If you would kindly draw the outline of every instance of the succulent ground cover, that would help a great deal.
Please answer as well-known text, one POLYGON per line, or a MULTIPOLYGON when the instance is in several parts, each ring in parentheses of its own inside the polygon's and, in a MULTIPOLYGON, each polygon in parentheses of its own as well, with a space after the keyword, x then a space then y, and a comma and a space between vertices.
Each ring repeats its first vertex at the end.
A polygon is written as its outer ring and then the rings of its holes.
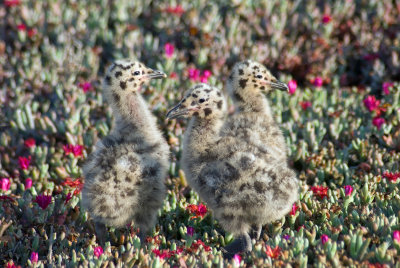
POLYGON ((0 49, 0 264, 6 267, 27 266, 147 266, 156 267, 233 266, 346 266, 387 267, 400 266, 400 85, 395 81, 400 81, 400 4, 395 1, 255 1, 184 1, 65 1, 45 0, 41 1, 5 0, 0 5, 1 36, 0 49), (274 92, 269 96, 273 110, 286 138, 292 165, 301 180, 300 199, 285 218, 265 226, 261 240, 255 242, 252 252, 235 256, 232 260, 223 260, 221 248, 232 241, 232 236, 222 230, 207 207, 187 185, 179 164, 182 137, 186 121, 164 121, 166 112, 193 83, 206 82, 222 88, 232 65, 237 61, 249 58, 262 62, 290 86, 290 93, 274 92), (134 225, 118 230, 110 229, 110 241, 103 245, 97 244, 90 219, 80 207, 80 191, 84 182, 80 167, 98 139, 104 137, 112 127, 112 115, 101 94, 101 78, 107 65, 117 58, 137 57, 147 65, 164 71, 169 75, 168 79, 156 81, 142 90, 171 147, 172 157, 167 183, 168 195, 152 233, 141 244, 134 225))

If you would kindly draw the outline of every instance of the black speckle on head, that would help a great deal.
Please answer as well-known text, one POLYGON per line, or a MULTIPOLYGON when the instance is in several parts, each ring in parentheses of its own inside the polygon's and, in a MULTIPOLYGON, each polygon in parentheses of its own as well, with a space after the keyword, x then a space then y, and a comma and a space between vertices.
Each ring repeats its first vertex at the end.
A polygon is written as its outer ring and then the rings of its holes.
POLYGON ((180 107, 182 109, 186 108, 186 105, 181 104, 180 107))
POLYGON ((128 80, 130 82, 131 82, 135 80, 133 77, 128 80))
POLYGON ((206 89, 205 92, 209 93, 209 92, 213 91, 210 89, 206 89))
POLYGON ((248 60, 243 63, 247 66, 251 65, 250 64, 250 62, 248 60))
POLYGON ((205 114, 205 116, 207 116, 211 114, 212 112, 213 111, 209 108, 205 108, 204 110, 205 114))
POLYGON ((271 178, 274 182, 277 178, 276 172, 275 174, 274 172, 270 170, 269 172, 268 170, 268 176, 271 177, 271 178))
POLYGON ((220 91, 219 93, 218 91, 217 94, 220 98, 221 94, 220 91))
POLYGON ((223 108, 222 107, 222 102, 223 104, 222 100, 218 102, 217 103, 218 110, 219 109, 223 108))
POLYGON ((118 106, 120 101, 120 96, 114 92, 112 94, 114 101, 118 106))
POLYGON ((142 184, 142 180, 137 180, 139 181, 136 181, 135 185, 140 186, 142 184))
POLYGON ((111 85, 111 78, 108 74, 105 78, 106 83, 109 85, 111 85))
POLYGON ((193 88, 195 89, 202 88, 204 86, 202 85, 198 85, 193 88))
POLYGON ((226 180, 234 181, 240 178, 240 176, 239 172, 235 167, 230 164, 226 162, 225 163, 225 168, 224 176, 226 180))
POLYGON ((261 86, 260 88, 261 90, 265 90, 265 86, 261 86))
POLYGON ((122 76, 122 72, 121 71, 117 71, 115 74, 115 78, 119 78, 117 77, 122 76))
POLYGON ((126 82, 124 81, 120 81, 120 85, 121 89, 125 90, 127 85, 126 86, 126 82))
POLYGON ((248 183, 244 183, 240 186, 239 191, 242 191, 246 189, 244 188, 250 188, 250 185, 248 183))
POLYGON ((131 178, 128 176, 126 176, 125 179, 126 182, 132 182, 131 178))
POLYGON ((238 71, 239 75, 243 75, 244 73, 243 69, 239 69, 238 71))
POLYGON ((146 167, 143 169, 142 176, 145 177, 153 177, 157 175, 158 167, 154 166, 149 166, 151 167, 146 167))
POLYGON ((193 93, 192 96, 192 97, 197 98, 198 96, 197 95, 193 93))
POLYGON ((193 116, 198 116, 199 114, 197 111, 193 113, 193 116))
POLYGON ((241 88, 245 88, 245 87, 247 83, 248 79, 241 79, 239 82, 239 84, 241 88))
POLYGON ((153 72, 154 71, 149 70, 147 73, 149 74, 153 72))
POLYGON ((241 156, 240 163, 242 169, 247 169, 249 168, 251 163, 251 159, 249 157, 245 156, 243 156, 242 158, 241 156))
POLYGON ((195 101, 192 101, 191 106, 193 106, 197 103, 195 101))
POLYGON ((256 83, 256 80, 253 79, 252 82, 255 83, 256 83))
POLYGON ((244 100, 241 95, 237 92, 236 93, 235 91, 234 96, 238 101, 244 101, 244 100))
POLYGON ((228 78, 229 80, 233 80, 234 74, 232 73, 231 72, 228 78))
POLYGON ((132 196, 136 195, 135 194, 135 190, 133 189, 131 189, 127 191, 127 195, 132 196))
POLYGON ((254 182, 254 187, 257 192, 261 194, 262 193, 264 193, 267 189, 267 185, 264 183, 259 181, 255 181, 257 182, 254 182))
POLYGON ((137 85, 136 82, 135 84, 134 82, 133 87, 135 87, 136 89, 137 85))

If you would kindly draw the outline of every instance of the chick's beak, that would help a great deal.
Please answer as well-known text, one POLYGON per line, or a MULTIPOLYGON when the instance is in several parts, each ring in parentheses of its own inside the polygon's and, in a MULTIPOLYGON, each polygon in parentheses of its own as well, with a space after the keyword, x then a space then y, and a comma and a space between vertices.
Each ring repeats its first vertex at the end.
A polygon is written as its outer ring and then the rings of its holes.
POLYGON ((149 69, 149 70, 145 76, 146 78, 151 79, 157 79, 166 78, 167 76, 166 74, 160 71, 149 69))
POLYGON ((174 119, 185 115, 188 113, 188 109, 185 108, 181 109, 181 103, 180 103, 174 107, 167 113, 166 118, 170 120, 170 119, 174 119))
POLYGON ((280 81, 276 80, 271 82, 271 88, 274 89, 280 90, 283 91, 289 91, 289 90, 288 86, 284 83, 280 81))

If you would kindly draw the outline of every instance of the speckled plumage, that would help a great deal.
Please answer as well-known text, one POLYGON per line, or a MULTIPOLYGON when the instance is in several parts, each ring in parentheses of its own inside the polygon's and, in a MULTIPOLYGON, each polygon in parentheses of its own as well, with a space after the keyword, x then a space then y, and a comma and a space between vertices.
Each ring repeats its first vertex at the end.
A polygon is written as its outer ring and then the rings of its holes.
MULTIPOLYGON (((103 225, 115 227, 122 227, 129 223, 133 220, 136 226, 140 227, 141 237, 154 226, 157 216, 157 212, 161 207, 166 194, 165 180, 169 161, 169 148, 156 124, 156 120, 149 110, 139 91, 143 83, 153 78, 165 77, 165 74, 146 67, 142 63, 128 60, 121 60, 115 62, 107 71, 104 81, 104 97, 110 104, 112 108, 115 122, 115 126, 106 137, 97 143, 94 150, 83 166, 83 172, 85 183, 82 193, 82 206, 87 210, 99 229, 103 225)), ((98 236, 102 238, 104 230, 96 230, 98 236)))

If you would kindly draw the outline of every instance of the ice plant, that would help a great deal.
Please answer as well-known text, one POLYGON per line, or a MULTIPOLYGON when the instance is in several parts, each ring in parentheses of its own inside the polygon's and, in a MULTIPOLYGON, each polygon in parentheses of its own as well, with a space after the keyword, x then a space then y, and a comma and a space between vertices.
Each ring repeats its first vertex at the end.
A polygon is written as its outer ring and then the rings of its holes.
POLYGON ((322 199, 327 196, 327 193, 328 187, 320 186, 313 186, 312 185, 311 190, 314 194, 315 195, 321 198, 322 199))
POLYGON ((91 90, 92 88, 92 84, 89 82, 82 82, 77 85, 85 92, 85 93, 91 90))
POLYGON ((24 183, 25 187, 25 189, 30 189, 32 187, 33 183, 32 179, 31 178, 27 178, 25 181, 25 185, 24 183))
POLYGON ((311 103, 310 101, 300 101, 299 103, 303 110, 306 110, 313 105, 311 103))
POLYGON ((51 202, 52 200, 52 196, 50 195, 42 194, 37 196, 34 202, 36 202, 42 209, 46 209, 51 202))
POLYGON ((321 87, 323 84, 323 79, 320 77, 316 77, 312 80, 312 84, 317 87, 321 87))
POLYGON ((324 14, 322 18, 322 23, 324 24, 328 24, 330 21, 331 23, 332 17, 328 14, 324 14))
POLYGON ((207 212, 207 207, 203 204, 201 203, 200 205, 196 205, 192 204, 188 205, 187 208, 190 212, 196 214, 196 216, 193 216, 192 219, 194 218, 203 217, 207 212))
POLYGON ((35 146, 36 142, 34 138, 29 138, 25 140, 24 143, 24 144, 26 148, 30 148, 35 146))
POLYGON ((66 196, 64 203, 65 204, 67 204, 72 198, 72 194, 70 193, 69 192, 66 196))
POLYGON ((395 230, 393 233, 393 239, 396 243, 400 244, 400 232, 399 230, 395 230))
POLYGON ((0 181, 0 189, 4 192, 8 191, 10 187, 10 180, 7 178, 2 178, 0 181))
POLYGON ((390 90, 389 89, 394 86, 394 83, 388 82, 384 82, 382 86, 382 89, 385 95, 386 93, 386 95, 390 94, 390 90))
POLYGON ((345 195, 348 196, 350 196, 351 195, 353 191, 353 187, 351 185, 348 185, 344 186, 345 191, 345 195))
POLYGON ((32 252, 30 256, 30 261, 33 263, 37 263, 38 261, 38 253, 36 252, 32 252))
POLYGON ((281 249, 277 245, 273 250, 268 244, 266 247, 266 252, 267 256, 272 257, 270 258, 275 259, 279 257, 281 253, 281 249))
POLYGON ((185 11, 181 5, 178 5, 174 7, 168 7, 164 10, 167 14, 168 13, 176 15, 181 16, 185 11))
POLYGON ((398 178, 399 180, 400 176, 400 172, 394 173, 389 172, 385 172, 384 174, 383 172, 383 177, 387 178, 389 181, 393 183, 397 181, 398 178))
POLYGON ((293 203, 292 208, 290 214, 290 215, 294 216, 296 213, 299 207, 298 207, 296 203, 293 203))
POLYGON ((100 257, 103 253, 103 248, 100 246, 96 247, 94 249, 94 254, 96 257, 100 257))
POLYGON ((367 109, 371 112, 372 112, 378 108, 380 104, 380 100, 378 100, 372 95, 368 95, 363 101, 364 104, 367 109))
POLYGON ((190 250, 193 251, 197 251, 200 246, 201 245, 204 249, 205 251, 209 251, 211 250, 210 246, 205 245, 205 243, 204 242, 200 240, 196 240, 196 241, 192 243, 190 250))
POLYGON ((174 53, 175 47, 172 43, 166 43, 164 46, 164 48, 165 54, 167 58, 171 58, 172 57, 174 53))
POLYGON ((236 266, 240 266, 241 260, 241 256, 239 254, 235 254, 233 258, 234 260, 234 262, 236 266))
POLYGON ((29 168, 31 159, 31 156, 27 157, 29 158, 23 157, 19 157, 18 161, 19 161, 20 168, 23 170, 27 170, 29 168))
POLYGON ((327 242, 328 242, 329 238, 328 235, 324 234, 321 236, 321 241, 323 245, 327 242))
POLYGON ((195 68, 190 68, 188 71, 188 75, 190 80, 194 81, 198 81, 200 76, 200 70, 199 70, 195 68))
POLYGON ((37 34, 37 30, 33 28, 31 30, 30 28, 27 32, 29 38, 31 38, 37 34))
POLYGON ((292 95, 295 93, 295 92, 297 88, 297 84, 296 80, 291 80, 288 82, 289 94, 292 95))
POLYGON ((26 31, 26 25, 22 23, 17 25, 17 29, 20 31, 26 31))
POLYGON ((376 117, 373 118, 372 123, 375 127, 376 126, 379 130, 384 123, 385 125, 385 119, 381 117, 376 116, 376 117))

